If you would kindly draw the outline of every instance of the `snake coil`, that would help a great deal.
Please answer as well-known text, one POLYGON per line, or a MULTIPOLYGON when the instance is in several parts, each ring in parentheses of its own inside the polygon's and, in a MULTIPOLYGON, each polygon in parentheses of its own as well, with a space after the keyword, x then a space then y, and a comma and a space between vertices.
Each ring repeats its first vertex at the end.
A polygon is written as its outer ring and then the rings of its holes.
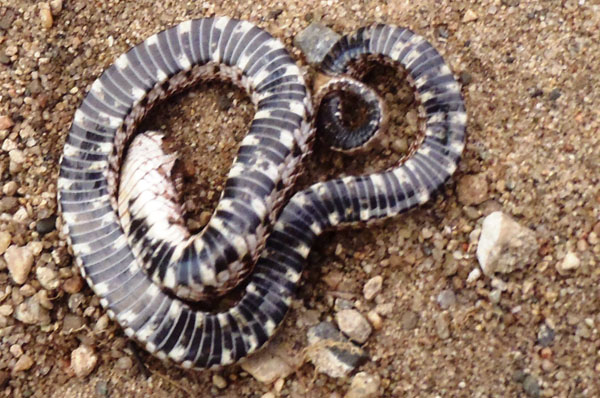
MULTIPOLYGON (((424 124, 424 141, 405 162, 381 173, 336 179, 315 184, 288 197, 314 139, 312 100, 299 68, 279 41, 249 22, 222 17, 187 21, 154 35, 119 57, 93 84, 74 117, 61 160, 58 193, 64 229, 83 275, 113 319, 132 337, 161 359, 168 358, 185 367, 206 368, 231 364, 260 348, 274 333, 288 311, 313 242, 323 231, 337 226, 393 216, 426 202, 454 173, 464 147, 466 114, 458 83, 438 52, 423 38, 404 28, 381 24, 359 29, 356 33, 341 38, 321 64, 323 72, 337 76, 346 73, 354 62, 375 55, 405 69, 417 95, 424 124), (156 103, 199 82, 216 78, 228 80, 246 89, 257 111, 229 172, 224 191, 207 226, 198 235, 190 235, 183 227, 172 184, 168 180, 174 157, 162 153, 159 134, 151 133, 132 138, 138 124, 156 103), (245 278, 249 279, 241 300, 230 309, 214 314, 195 309, 187 301, 203 299, 230 289, 245 278), (121 170, 127 144, 132 140, 125 164, 121 170)), ((327 124, 337 130, 334 98, 327 124)), ((381 115, 375 111, 372 121, 379 123, 381 115)))

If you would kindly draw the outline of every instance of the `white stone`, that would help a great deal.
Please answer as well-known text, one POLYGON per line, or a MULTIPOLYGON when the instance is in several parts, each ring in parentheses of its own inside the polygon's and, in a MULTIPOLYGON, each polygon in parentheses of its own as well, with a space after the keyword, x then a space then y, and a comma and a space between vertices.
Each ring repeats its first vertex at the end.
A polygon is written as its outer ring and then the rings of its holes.
POLYGON ((19 247, 15 245, 12 245, 5 250, 4 257, 10 274, 14 282, 20 285, 25 282, 33 264, 34 258, 31 250, 27 247, 19 247))
POLYGON ((491 277, 495 272, 502 273, 509 273, 517 269, 522 269, 536 261, 539 246, 533 231, 520 225, 509 216, 501 212, 497 211, 492 213, 485 218, 483 222, 481 234, 477 249, 477 258, 484 274, 491 277))
POLYGON ((379 375, 372 375, 365 372, 358 372, 353 378, 349 389, 343 398, 375 398, 381 396, 380 384, 381 382, 379 375))
POLYGON ((10 233, 6 231, 0 231, 0 255, 3 255, 8 247, 10 246, 11 240, 12 238, 10 233))
POLYGON ((372 331, 372 327, 362 314, 356 310, 352 309, 345 309, 336 313, 335 318, 336 321, 340 330, 352 340, 360 344, 365 343, 372 331))
POLYGON ((82 378, 88 376, 92 372, 96 365, 98 359, 91 347, 84 345, 82 345, 76 349, 72 351, 71 356, 71 366, 76 376, 82 378))
POLYGON ((380 292, 382 288, 383 280, 382 276, 378 275, 368 280, 365 284, 363 288, 363 293, 366 300, 371 300, 380 292))
POLYGON ((567 272, 572 271, 576 269, 580 266, 580 260, 574 252, 568 252, 562 261, 557 264, 557 269, 560 274, 563 274, 567 272))
POLYGON ((57 272, 52 269, 48 267, 43 266, 36 269, 36 276, 38 280, 43 287, 48 290, 52 290, 57 289, 60 283, 57 272))

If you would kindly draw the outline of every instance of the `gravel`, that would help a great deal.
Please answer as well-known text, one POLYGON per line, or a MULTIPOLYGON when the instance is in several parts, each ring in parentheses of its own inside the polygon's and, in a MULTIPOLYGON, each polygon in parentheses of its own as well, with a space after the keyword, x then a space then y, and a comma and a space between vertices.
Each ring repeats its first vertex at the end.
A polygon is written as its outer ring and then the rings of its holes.
MULTIPOLYGON (((26 397, 49 396, 125 396, 151 398, 198 396, 307 396, 342 397, 351 388, 351 376, 334 380, 303 363, 308 323, 298 322, 309 310, 318 321, 333 320, 335 298, 347 299, 360 314, 378 313, 383 319, 381 329, 369 337, 366 344, 370 359, 357 370, 380 378, 381 396, 419 397, 424 396, 524 396, 535 390, 523 384, 528 374, 535 378, 540 397, 600 397, 598 287, 600 216, 598 149, 600 145, 600 75, 596 72, 600 61, 600 9, 596 1, 503 1, 462 2, 425 0, 418 3, 391 1, 212 1, 130 2, 48 1, 53 26, 43 29, 39 3, 7 0, 0 5, 0 184, 14 195, 0 194, 0 245, 30 248, 34 261, 20 284, 14 280, 4 253, 0 254, 0 345, 0 387, 5 396, 26 397), (408 27, 431 40, 461 79, 469 117, 467 147, 455 176, 428 205, 381 224, 325 234, 312 251, 299 296, 272 344, 286 347, 284 359, 293 363, 279 393, 236 366, 222 370, 228 387, 221 391, 212 384, 212 372, 194 372, 163 363, 140 349, 140 356, 153 375, 147 380, 134 366, 127 372, 116 367, 117 358, 125 357, 125 334, 108 317, 91 290, 78 275, 64 236, 48 222, 48 228, 37 230, 40 221, 58 214, 55 196, 59 160, 74 112, 95 78, 120 54, 150 35, 186 19, 217 14, 251 20, 283 40, 296 58, 302 58, 293 45, 294 37, 314 21, 341 33, 371 22, 388 22, 408 27), (506 283, 506 291, 493 286, 490 275, 468 275, 479 266, 476 252, 484 217, 499 210, 535 234, 536 250, 528 257, 529 265, 495 275, 506 283), (93 347, 98 362, 84 381, 78 380, 70 368, 70 353, 82 344, 93 347), (35 363, 27 371, 12 373, 16 360, 7 348, 17 344, 35 363), (50 292, 39 283, 36 270, 43 267, 56 271, 61 285, 50 292), (386 282, 371 301, 364 299, 363 286, 377 274, 386 282), (78 333, 63 334, 62 325, 67 314, 80 317, 85 325, 78 333), (445 311, 437 300, 440 292, 450 288, 459 300, 445 311), (569 252, 579 259, 578 267, 559 274, 569 252), (451 335, 441 340, 436 328, 440 312, 451 335), (548 343, 537 332, 544 324, 555 333, 548 343), (462 186, 465 176, 479 176, 480 187, 462 186), (519 382, 511 380, 517 370, 524 374, 519 382), (35 255, 30 243, 39 242, 39 253, 35 255), (322 279, 335 274, 331 287, 322 279), (473 199, 465 194, 472 187, 473 199)), ((194 169, 190 200, 197 215, 211 211, 223 188, 224 178, 252 116, 252 107, 241 93, 217 83, 191 90, 154 109, 143 126, 168 133, 194 169)), ((393 143, 355 157, 332 154, 318 144, 300 184, 379 169, 398 161, 417 138, 418 114, 409 85, 378 71, 367 77, 389 92, 393 143)))

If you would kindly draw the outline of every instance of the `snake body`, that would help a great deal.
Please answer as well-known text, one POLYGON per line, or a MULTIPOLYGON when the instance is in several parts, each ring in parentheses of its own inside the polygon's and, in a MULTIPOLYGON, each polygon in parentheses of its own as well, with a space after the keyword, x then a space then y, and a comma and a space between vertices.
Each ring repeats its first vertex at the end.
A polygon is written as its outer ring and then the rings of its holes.
POLYGON ((378 24, 341 39, 321 64, 324 71, 336 75, 346 73, 354 61, 375 53, 405 68, 415 87, 424 120, 424 140, 418 149, 403 163, 381 173, 330 180, 289 195, 306 156, 310 154, 314 135, 311 97, 298 67, 279 41, 248 22, 221 17, 187 21, 148 38, 124 54, 96 80, 75 115, 61 161, 58 189, 64 229, 82 273, 111 317, 150 352, 162 359, 168 358, 185 367, 206 368, 234 363, 261 347, 273 335, 288 311, 312 244, 323 231, 349 223, 363 222, 393 216, 423 203, 448 180, 456 168, 464 146, 466 115, 458 84, 440 55, 426 40, 407 29, 378 24), (154 104, 200 81, 214 78, 227 79, 245 88, 256 107, 256 113, 234 161, 223 194, 207 227, 195 237, 181 230, 181 220, 168 214, 177 214, 172 187, 163 183, 170 171, 173 159, 159 151, 161 137, 152 133, 146 140, 146 159, 159 165, 152 171, 132 160, 131 172, 119 173, 125 150, 137 126, 154 104), (246 276, 248 281, 241 299, 226 311, 215 313, 200 311, 186 300, 203 299, 230 289, 246 276), (164 207, 154 209, 153 205, 161 193, 167 195, 164 207), (146 194, 137 188, 157 182, 154 193, 146 194), (255 264, 250 275, 248 264, 255 264))

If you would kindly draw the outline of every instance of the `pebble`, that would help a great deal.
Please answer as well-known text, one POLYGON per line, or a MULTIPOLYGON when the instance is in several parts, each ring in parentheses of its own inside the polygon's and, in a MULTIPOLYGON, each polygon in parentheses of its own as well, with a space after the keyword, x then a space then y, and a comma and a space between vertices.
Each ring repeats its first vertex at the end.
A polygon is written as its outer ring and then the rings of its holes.
POLYGON ((52 216, 39 220, 36 225, 36 230, 40 235, 44 235, 55 230, 57 216, 56 215, 52 215, 52 216))
POLYGON ((379 397, 381 392, 380 387, 381 381, 379 375, 372 375, 365 372, 358 372, 353 378, 350 387, 348 391, 344 396, 344 398, 374 398, 379 397))
POLYGON ((40 6, 40 20, 41 26, 45 29, 49 29, 52 27, 53 23, 53 17, 51 12, 50 5, 47 3, 41 3, 40 6))
POLYGON ((490 302, 496 304, 500 302, 502 291, 499 289, 493 289, 488 295, 490 302))
POLYGON ((4 388, 8 382, 10 378, 10 374, 8 372, 1 370, 0 373, 0 388, 4 388))
POLYGON ((574 252, 568 252, 562 261, 557 263, 556 267, 559 274, 563 275, 569 272, 577 269, 580 265, 580 260, 574 252))
POLYGON ((14 181, 10 181, 3 185, 2 192, 7 196, 13 196, 16 194, 18 187, 17 183, 14 181))
POLYGON ((496 211, 487 216, 483 222, 481 234, 479 240, 476 254, 483 273, 488 276, 492 276, 495 272, 502 273, 509 273, 517 269, 521 269, 528 265, 536 261, 539 246, 536 239, 534 232, 527 228, 523 227, 506 214, 496 211))
POLYGON ((76 376, 82 378, 88 376, 92 372, 96 365, 98 359, 93 350, 88 345, 82 345, 72 351, 71 356, 71 366, 76 376))
POLYGON ((51 0, 49 3, 52 14, 55 15, 59 14, 63 7, 63 0, 51 0))
POLYGON ((372 310, 367 313, 367 318, 375 330, 379 330, 383 327, 383 322, 381 317, 376 311, 372 310))
POLYGON ((438 337, 442 339, 443 340, 448 339, 450 336, 449 322, 447 318, 444 314, 437 314, 434 321, 435 325, 435 327, 438 337))
POLYGON ((383 280, 382 276, 378 275, 368 280, 365 284, 363 288, 363 293, 366 300, 371 300, 381 291, 382 287, 383 280))
POLYGON ((442 309, 447 309, 453 306, 456 302, 456 298, 455 294, 452 290, 448 289, 446 289, 439 293, 437 300, 438 303, 442 309))
POLYGON ((117 369, 124 370, 129 370, 133 366, 133 362, 131 358, 128 356, 123 356, 117 360, 115 365, 117 369))
POLYGON ((478 16, 475 12, 470 9, 468 9, 465 13, 463 17, 462 22, 466 23, 471 22, 477 20, 478 16))
POLYGON ((48 290, 53 290, 58 288, 60 283, 58 277, 58 273, 54 270, 48 267, 43 266, 36 269, 36 276, 38 280, 43 287, 48 290))
POLYGON ((288 355, 277 350, 277 349, 272 343, 264 349, 253 355, 245 359, 241 364, 242 369, 254 377, 258 381, 265 384, 270 384, 280 378, 285 378, 294 371, 290 364, 290 359, 288 355))
POLYGON ((335 318, 337 324, 340 330, 352 340, 360 344, 365 343, 372 331, 372 327, 362 314, 356 310, 352 309, 345 309, 336 313, 335 318))
POLYGON ((223 389, 227 387, 227 382, 222 376, 217 374, 213 374, 212 379, 213 385, 214 385, 219 389, 223 389))
POLYGON ((14 366, 13 368, 13 372, 15 373, 29 370, 33 365, 34 363, 33 359, 28 355, 22 355, 17 361, 14 366))
POLYGON ((347 376, 367 359, 366 353, 359 347, 349 342, 331 322, 322 322, 308 330, 307 335, 309 345, 306 350, 306 354, 311 363, 314 365, 317 372, 326 374, 331 377, 336 378, 342 378, 347 376))
POLYGON ((313 22, 306 28, 295 36, 292 43, 301 50, 306 60, 310 64, 316 64, 320 63, 331 48, 339 39, 341 36, 337 33, 323 24, 317 22, 313 22))
POLYGON ((522 383, 523 387, 524 390, 528 397, 533 398, 539 398, 540 396, 540 388, 538 380, 534 375, 528 374, 524 379, 522 383))
POLYGON ((101 397, 108 397, 109 395, 108 384, 105 380, 101 380, 96 383, 95 388, 96 396, 101 397))
POLYGON ((549 94, 548 96, 549 100, 554 101, 558 99, 562 94, 559 88, 554 88, 549 94))
POLYGON ((484 174, 477 174, 475 175, 467 175, 462 177, 459 181, 457 187, 458 200, 461 203, 468 206, 481 204, 488 199, 488 185, 487 180, 484 174))
POLYGON ((0 315, 8 317, 8 316, 12 315, 13 311, 14 311, 12 306, 9 304, 2 304, 4 305, 0 305, 0 315))
POLYGON ((17 344, 14 344, 10 346, 9 350, 12 355, 16 358, 19 358, 22 354, 23 356, 23 351, 21 346, 17 344))
POLYGON ((103 331, 107 329, 110 319, 107 314, 103 314, 98 320, 94 326, 94 332, 98 333, 103 331))
POLYGON ((0 116, 0 130, 7 130, 13 126, 14 124, 12 120, 9 116, 5 115, 1 115, 3 116, 0 116))
POLYGON ((418 321, 418 315, 415 313, 411 311, 407 311, 403 313, 401 317, 400 322, 402 329, 406 330, 410 330, 414 329, 417 325, 418 321))
POLYGON ((550 327, 547 324, 543 323, 540 327, 537 334, 537 343, 543 347, 547 347, 553 344, 555 337, 555 330, 550 327))
POLYGON ((14 313, 14 317, 18 320, 26 324, 46 325, 50 324, 51 319, 47 308, 44 307, 41 302, 40 298, 37 294, 28 298, 17 306, 14 313))
POLYGON ((63 289, 66 293, 71 294, 77 293, 80 292, 83 286, 83 280, 79 275, 75 275, 65 280, 63 284, 63 289))
POLYGON ((0 199, 0 213, 8 213, 13 214, 17 209, 19 205, 18 199, 14 197, 4 197, 0 199))
POLYGON ((26 281, 34 261, 33 255, 31 251, 27 246, 20 247, 13 245, 6 249, 4 256, 10 274, 14 282, 20 285, 26 281))
POLYGON ((6 231, 0 231, 0 255, 4 254, 6 250, 10 245, 12 238, 10 233, 6 231))
POLYGON ((66 314, 63 320, 63 325, 62 329, 64 333, 68 334, 79 330, 79 329, 85 325, 85 321, 83 317, 77 315, 71 314, 66 314))

